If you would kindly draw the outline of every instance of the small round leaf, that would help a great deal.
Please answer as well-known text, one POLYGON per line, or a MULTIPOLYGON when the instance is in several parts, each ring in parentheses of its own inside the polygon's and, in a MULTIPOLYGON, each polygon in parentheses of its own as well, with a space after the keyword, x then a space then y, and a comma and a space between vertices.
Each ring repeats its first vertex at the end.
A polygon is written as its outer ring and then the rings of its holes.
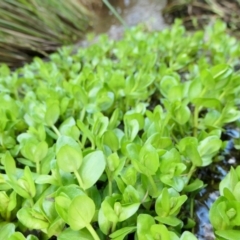
POLYGON ((78 231, 79 230, 87 226, 91 221, 95 213, 95 205, 92 199, 85 195, 81 195, 81 196, 76 197, 72 202, 69 207, 68 214, 68 222, 72 230, 78 231))
POLYGON ((72 147, 68 145, 64 145, 66 146, 61 147, 57 154, 57 162, 59 166, 63 171, 68 172, 73 172, 79 169, 80 166, 82 162, 82 156, 81 152, 72 147))

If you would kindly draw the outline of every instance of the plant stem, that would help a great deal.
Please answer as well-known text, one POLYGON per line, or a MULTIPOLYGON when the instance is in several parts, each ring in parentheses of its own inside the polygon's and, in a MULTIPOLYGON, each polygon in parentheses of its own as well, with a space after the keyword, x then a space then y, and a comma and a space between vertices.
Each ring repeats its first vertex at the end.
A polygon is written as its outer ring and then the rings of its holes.
POLYGON ((74 173, 76 177, 80 187, 83 189, 84 189, 83 186, 83 182, 80 175, 79 174, 77 170, 75 170, 74 173))
POLYGON ((8 211, 7 210, 5 220, 8 222, 10 222, 11 218, 11 213, 12 212, 8 211))
POLYGON ((112 224, 111 233, 113 233, 114 232, 116 228, 117 222, 113 222, 112 224))
POLYGON ((31 198, 29 199, 31 206, 32 208, 34 206, 34 202, 33 198, 31 198))
POLYGON ((85 116, 85 112, 86 112, 85 108, 83 108, 80 114, 80 121, 83 122, 85 116))
POLYGON ((111 179, 107 180, 109 181, 109 196, 112 196, 112 180, 111 179))
MULTIPOLYGON (((191 198, 190 203, 190 216, 193 220, 194 214, 194 198, 191 198)), ((192 229, 192 233, 194 233, 194 226, 192 229)))
POLYGON ((194 212, 194 198, 191 198, 190 203, 190 217, 193 218, 194 212))
POLYGON ((123 19, 119 14, 109 2, 108 0, 103 0, 104 3, 115 16, 121 23, 126 29, 127 27, 127 25, 123 19))
POLYGON ((52 125, 51 127, 58 137, 62 136, 61 135, 61 134, 57 128, 56 129, 55 125, 52 125))
POLYGON ((194 117, 193 115, 194 120, 193 118, 194 124, 194 132, 193 133, 194 137, 197 137, 198 125, 198 119, 199 111, 198 107, 195 107, 194 112, 194 117))
POLYGON ((157 194, 158 190, 154 181, 151 175, 147 176, 150 183, 153 189, 154 193, 154 195, 157 194))
POLYGON ((39 174, 40 174, 40 162, 38 161, 36 161, 36 173, 39 174))
POLYGON ((83 148, 83 146, 80 140, 78 138, 77 140, 77 141, 80 146, 82 150, 83 148))
POLYGON ((196 166, 194 165, 192 165, 190 170, 187 175, 187 181, 186 185, 187 185, 192 176, 192 175, 195 171, 196 170, 196 166))
POLYGON ((89 224, 87 225, 86 226, 86 227, 91 234, 94 239, 95 240, 100 240, 100 239, 96 232, 92 226, 93 225, 89 224))

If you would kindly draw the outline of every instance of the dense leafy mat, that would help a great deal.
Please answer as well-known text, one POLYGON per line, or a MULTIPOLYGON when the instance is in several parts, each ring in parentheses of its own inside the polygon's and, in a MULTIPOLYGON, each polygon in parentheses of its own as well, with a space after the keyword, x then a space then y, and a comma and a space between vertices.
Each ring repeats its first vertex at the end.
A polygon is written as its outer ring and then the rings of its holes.
MULTIPOLYGON (((240 52, 240 45, 235 39, 225 34, 225 25, 219 21, 211 28, 191 34, 186 32, 179 21, 174 26, 161 32, 147 33, 142 26, 126 31, 124 39, 115 43, 103 35, 97 44, 71 55, 71 49, 65 48, 52 55, 49 63, 38 59, 13 73, 3 64, 0 69, 0 109, 1 113, 0 136, 1 170, 0 179, 0 239, 20 240, 51 239, 92 239, 134 239, 144 240, 149 239, 180 240, 197 239, 191 231, 194 224, 194 197, 206 184, 194 174, 196 169, 205 167, 219 160, 217 156, 226 144, 220 138, 226 124, 238 121, 240 114, 238 110, 240 86, 239 60, 240 52)), ((219 239, 228 239, 235 234, 239 234, 237 228, 240 224, 239 170, 232 169, 229 176, 222 182, 220 191, 222 195, 211 210, 210 217, 219 239), (216 222, 211 216, 217 216, 216 222)))

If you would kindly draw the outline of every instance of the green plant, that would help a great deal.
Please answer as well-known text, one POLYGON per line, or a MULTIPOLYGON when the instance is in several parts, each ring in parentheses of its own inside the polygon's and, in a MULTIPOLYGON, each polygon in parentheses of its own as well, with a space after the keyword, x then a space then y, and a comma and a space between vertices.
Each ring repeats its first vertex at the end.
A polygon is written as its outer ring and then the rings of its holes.
POLYGON ((116 240, 135 238, 140 240, 151 239, 178 240, 196 239, 192 230, 194 223, 194 197, 206 184, 194 174, 197 169, 207 166, 218 160, 216 157, 224 146, 221 137, 225 124, 238 121, 240 114, 238 109, 239 99, 239 71, 233 70, 239 61, 240 45, 235 39, 225 34, 225 24, 217 21, 214 26, 192 34, 187 32, 178 20, 173 27, 159 32, 149 33, 141 26, 126 31, 123 39, 115 43, 103 35, 98 43, 71 55, 71 48, 63 48, 51 56, 50 62, 44 62, 38 58, 31 64, 11 73, 6 65, 2 65, 0 69, 1 102, 0 147, 0 238, 12 240, 19 239, 50 239, 55 235, 59 240, 70 239, 104 239, 108 238, 116 240))
POLYGON ((211 222, 215 230, 216 236, 217 234, 217 239, 229 240, 233 240, 237 239, 240 233, 239 227, 240 225, 240 196, 239 192, 240 178, 240 168, 239 166, 235 169, 232 168, 225 178, 221 182, 219 188, 220 192, 220 196, 213 204, 211 208, 209 213, 211 222))

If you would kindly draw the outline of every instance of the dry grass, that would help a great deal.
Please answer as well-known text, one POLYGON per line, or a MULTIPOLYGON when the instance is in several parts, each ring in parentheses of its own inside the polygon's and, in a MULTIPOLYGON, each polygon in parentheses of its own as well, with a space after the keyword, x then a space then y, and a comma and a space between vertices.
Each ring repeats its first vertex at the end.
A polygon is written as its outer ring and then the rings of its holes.
POLYGON ((179 17, 177 18, 182 18, 187 28, 203 27, 207 23, 213 18, 220 18, 225 21, 232 32, 239 37, 240 23, 240 14, 239 16, 240 8, 240 0, 230 0, 232 1, 224 0, 219 1, 217 0, 169 0, 167 5, 164 11, 164 15, 169 23, 173 22, 174 18, 179 17))
POLYGON ((20 0, 0 0, 0 63, 6 63, 10 66, 19 66, 26 62, 30 61, 32 57, 36 55, 47 56, 48 53, 56 50, 61 45, 74 43, 83 37, 87 30, 92 24, 91 20, 93 16, 91 13, 91 8, 98 7, 102 4, 102 0, 20 0))

